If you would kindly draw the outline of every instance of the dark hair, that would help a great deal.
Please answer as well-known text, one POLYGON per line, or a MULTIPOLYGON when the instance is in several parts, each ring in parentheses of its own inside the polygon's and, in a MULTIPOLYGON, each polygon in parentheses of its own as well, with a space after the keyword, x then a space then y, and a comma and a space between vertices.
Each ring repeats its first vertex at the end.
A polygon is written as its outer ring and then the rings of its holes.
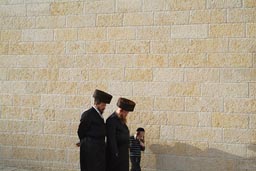
POLYGON ((139 132, 145 132, 144 128, 139 127, 139 129, 138 127, 136 131, 139 132))
POLYGON ((96 105, 101 103, 101 100, 99 98, 95 98, 94 101, 95 106, 96 105))

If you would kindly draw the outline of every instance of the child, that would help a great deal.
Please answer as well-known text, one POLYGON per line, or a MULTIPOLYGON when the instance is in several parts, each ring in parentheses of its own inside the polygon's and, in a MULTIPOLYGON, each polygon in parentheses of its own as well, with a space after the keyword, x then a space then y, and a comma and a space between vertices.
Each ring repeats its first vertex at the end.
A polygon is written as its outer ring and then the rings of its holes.
POLYGON ((144 141, 145 130, 142 128, 138 128, 136 131, 138 132, 134 135, 130 137, 130 155, 131 165, 132 163, 131 171, 141 171, 140 163, 141 159, 141 151, 144 151, 145 149, 145 139, 144 141))

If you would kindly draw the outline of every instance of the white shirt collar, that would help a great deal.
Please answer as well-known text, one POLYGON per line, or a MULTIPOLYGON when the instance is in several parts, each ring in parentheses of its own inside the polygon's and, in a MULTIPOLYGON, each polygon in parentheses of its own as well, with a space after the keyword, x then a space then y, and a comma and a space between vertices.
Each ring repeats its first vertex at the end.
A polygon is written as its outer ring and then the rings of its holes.
POLYGON ((98 109, 94 106, 92 107, 95 109, 102 119, 104 119, 102 115, 98 109))

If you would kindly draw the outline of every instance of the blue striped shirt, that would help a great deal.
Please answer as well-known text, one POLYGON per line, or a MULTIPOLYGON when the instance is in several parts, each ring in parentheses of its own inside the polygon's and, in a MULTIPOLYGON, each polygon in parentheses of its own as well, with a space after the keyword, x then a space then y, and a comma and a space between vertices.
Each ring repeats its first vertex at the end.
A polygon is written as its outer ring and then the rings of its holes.
POLYGON ((140 145, 140 141, 133 136, 130 136, 130 156, 141 156, 141 151, 144 151, 144 148, 140 145))

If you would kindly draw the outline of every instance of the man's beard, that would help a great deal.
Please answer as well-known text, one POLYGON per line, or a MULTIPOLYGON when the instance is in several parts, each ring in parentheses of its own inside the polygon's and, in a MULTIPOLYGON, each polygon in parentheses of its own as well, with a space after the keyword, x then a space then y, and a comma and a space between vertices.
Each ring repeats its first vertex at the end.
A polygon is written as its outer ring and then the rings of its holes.
POLYGON ((103 114, 103 113, 105 109, 102 110, 102 109, 97 108, 100 113, 103 114))
POLYGON ((122 120, 120 121, 126 124, 127 122, 127 118, 122 115, 119 115, 119 119, 122 120))

